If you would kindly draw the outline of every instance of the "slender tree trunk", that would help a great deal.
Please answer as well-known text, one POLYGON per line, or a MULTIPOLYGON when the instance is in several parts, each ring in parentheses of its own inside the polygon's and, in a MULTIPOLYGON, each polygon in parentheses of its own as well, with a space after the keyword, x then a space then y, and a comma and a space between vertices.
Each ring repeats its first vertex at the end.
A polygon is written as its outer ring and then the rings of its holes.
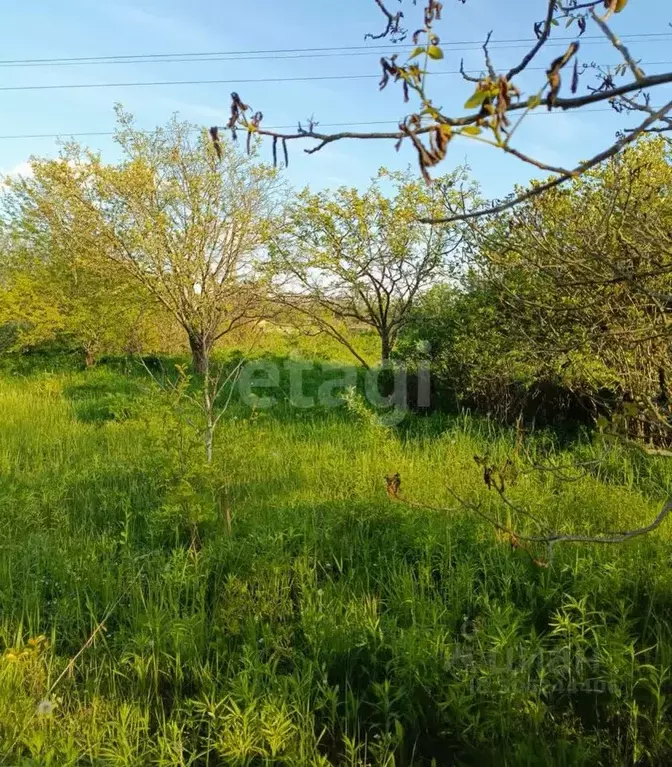
POLYGON ((204 437, 204 442, 206 455, 206 459, 208 464, 212 463, 214 444, 215 428, 211 417, 206 416, 207 419, 204 437))
POLYGON ((211 344, 206 342, 202 334, 195 331, 188 331, 189 342, 192 355, 192 363, 194 371, 199 375, 204 375, 207 370, 211 348, 211 344))
POLYGON ((392 349, 392 344, 387 330, 383 330, 380 334, 381 348, 381 363, 384 364, 389 360, 392 349))
POLYGON ((206 422, 205 426, 204 439, 206 454, 206 459, 208 464, 212 463, 215 432, 216 421, 215 420, 215 401, 216 391, 211 391, 211 383, 209 367, 209 361, 206 357, 206 364, 203 383, 203 410, 206 422))
POLYGON ((382 395, 386 397, 392 394, 394 390, 394 372, 388 367, 384 367, 389 364, 390 355, 392 350, 392 345, 389 332, 385 328, 380 332, 381 354, 381 365, 384 369, 380 373, 378 381, 379 390, 382 395))

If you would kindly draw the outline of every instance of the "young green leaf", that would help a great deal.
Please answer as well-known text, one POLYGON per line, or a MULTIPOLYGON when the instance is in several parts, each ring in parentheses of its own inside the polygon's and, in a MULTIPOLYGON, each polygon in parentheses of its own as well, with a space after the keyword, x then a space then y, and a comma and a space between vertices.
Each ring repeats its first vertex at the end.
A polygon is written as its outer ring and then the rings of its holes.
POLYGON ((474 93, 465 103, 464 108, 467 109, 472 109, 480 107, 488 96, 489 92, 485 90, 478 88, 474 93))

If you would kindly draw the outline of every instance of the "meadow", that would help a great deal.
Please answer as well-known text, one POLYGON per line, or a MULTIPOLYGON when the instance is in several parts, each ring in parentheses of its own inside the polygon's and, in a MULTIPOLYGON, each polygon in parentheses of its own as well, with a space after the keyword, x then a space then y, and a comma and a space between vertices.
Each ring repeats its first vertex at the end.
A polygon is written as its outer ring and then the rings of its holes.
MULTIPOLYGON (((561 545, 550 567, 537 567, 525 552, 513 550, 489 524, 457 505, 446 488, 481 499, 484 509, 501 510, 501 500, 485 486, 473 455, 509 456, 517 434, 472 413, 410 415, 394 428, 383 428, 356 407, 295 409, 284 382, 276 407, 258 411, 233 398, 219 427, 212 467, 203 466, 200 441, 143 370, 122 360, 81 371, 47 362, 37 367, 5 366, 0 383, 0 761, 9 765, 297 765, 660 765, 672 760, 672 723, 669 705, 672 658, 672 527, 618 546, 561 545), (404 490, 418 505, 395 502, 385 492, 385 476, 400 471, 404 490)), ((631 528, 654 519, 669 491, 672 469, 664 458, 648 458, 615 445, 606 459, 566 481, 552 472, 526 474, 510 493, 562 529, 581 531, 631 528)), ((555 435, 544 431, 528 437, 529 453, 548 461, 587 461, 602 450, 591 434, 555 435)), ((316 367, 309 386, 318 387, 330 372, 316 367)))

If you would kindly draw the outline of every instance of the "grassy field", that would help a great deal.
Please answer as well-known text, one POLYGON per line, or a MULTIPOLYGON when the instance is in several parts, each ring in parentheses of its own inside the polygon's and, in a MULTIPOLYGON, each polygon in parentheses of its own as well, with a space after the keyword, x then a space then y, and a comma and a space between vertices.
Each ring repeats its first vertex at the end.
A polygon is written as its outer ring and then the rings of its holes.
MULTIPOLYGON (((144 375, 103 366, 87 372, 2 374, 0 390, 0 763, 15 765, 546 765, 663 765, 672 761, 670 694, 672 655, 672 526, 622 546, 558 546, 552 568, 539 568, 470 512, 457 507, 445 488, 481 498, 485 510, 502 511, 473 462, 474 454, 508 455, 516 436, 472 415, 413 417, 394 429, 381 428, 349 409, 295 409, 287 399, 263 413, 234 401, 220 425, 212 468, 202 465, 200 444, 144 375), (398 470, 408 496, 446 511, 411 508, 386 497, 384 476, 398 470)), ((648 522, 658 513, 672 482, 667 462, 614 450, 607 462, 573 482, 560 481, 553 473, 525 475, 510 495, 567 530, 624 529, 648 522)), ((535 454, 585 459, 597 451, 586 436, 562 447, 542 433, 528 445, 535 454)), ((314 373, 313 386, 330 373, 314 373)))

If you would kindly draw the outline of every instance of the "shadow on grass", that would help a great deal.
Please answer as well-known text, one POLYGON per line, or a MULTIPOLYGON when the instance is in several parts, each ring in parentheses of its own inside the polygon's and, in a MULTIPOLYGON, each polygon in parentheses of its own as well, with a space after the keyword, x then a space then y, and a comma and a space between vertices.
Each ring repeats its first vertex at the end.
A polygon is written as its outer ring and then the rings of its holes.
POLYGON ((135 411, 134 404, 145 391, 141 383, 128 377, 104 368, 98 368, 85 374, 80 380, 66 385, 63 389, 63 396, 72 404, 76 418, 83 422, 100 424, 114 420, 125 420, 134 416, 135 411))

